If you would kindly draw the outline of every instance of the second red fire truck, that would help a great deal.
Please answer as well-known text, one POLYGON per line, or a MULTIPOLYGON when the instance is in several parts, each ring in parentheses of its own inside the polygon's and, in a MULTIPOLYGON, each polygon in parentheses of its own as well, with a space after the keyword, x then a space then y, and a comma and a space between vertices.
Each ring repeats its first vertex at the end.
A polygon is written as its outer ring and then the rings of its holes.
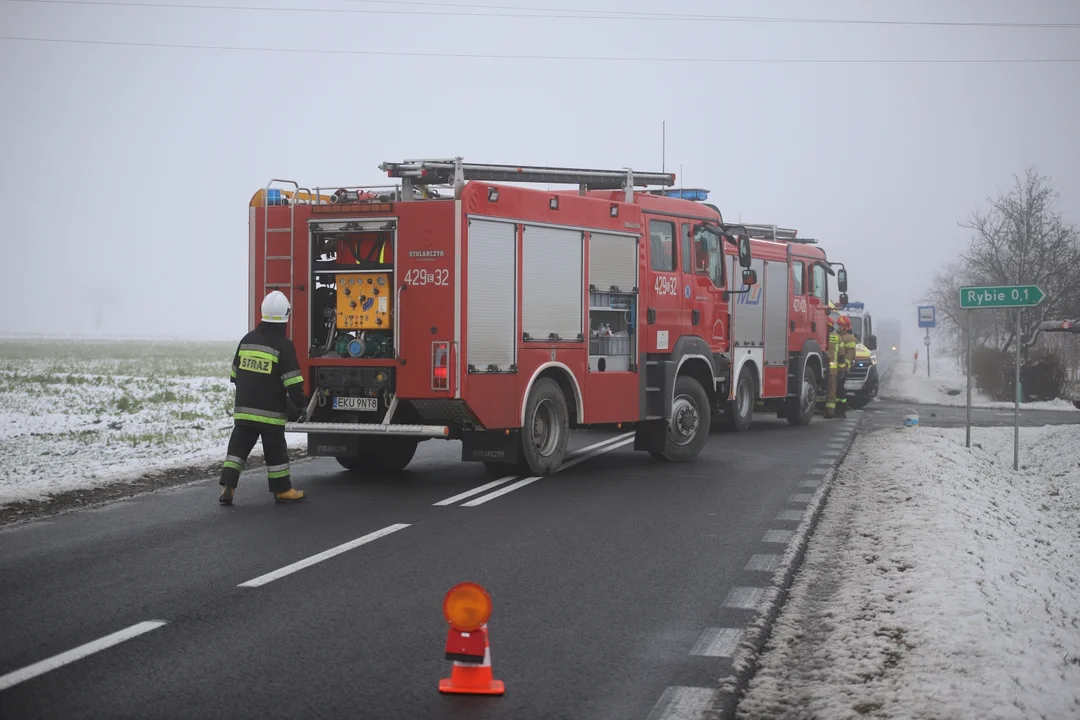
MULTIPOLYGON (((260 299, 272 289, 284 291, 294 306, 288 334, 296 345, 310 401, 306 421, 287 425, 288 432, 308 432, 308 454, 335 457, 344 468, 360 472, 403 469, 423 439, 459 439, 464 461, 482 461, 495 473, 551 474, 564 462, 570 430, 589 427, 635 429, 634 448, 666 461, 688 461, 701 452, 715 417, 736 432, 749 427, 755 409, 775 413, 795 425, 808 424, 824 388, 828 276, 835 273, 823 250, 794 232, 769 226, 728 225, 701 191, 676 190, 674 174, 613 170, 468 164, 459 159, 385 163, 380 166, 399 185, 314 190, 276 179, 251 199, 249 221, 249 319, 254 324, 260 299), (577 190, 546 191, 513 184, 577 184, 577 190)), ((838 288, 846 292, 845 270, 838 270, 838 288)))

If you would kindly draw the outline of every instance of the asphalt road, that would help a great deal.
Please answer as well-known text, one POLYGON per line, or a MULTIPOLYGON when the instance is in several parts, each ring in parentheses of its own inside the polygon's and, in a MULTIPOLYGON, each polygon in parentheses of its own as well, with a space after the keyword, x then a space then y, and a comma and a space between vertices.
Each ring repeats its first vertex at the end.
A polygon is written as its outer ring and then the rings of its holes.
MULTIPOLYGON (((513 481, 450 501, 491 481, 479 466, 459 463, 457 443, 427 442, 402 476, 360 479, 346 474, 333 460, 311 459, 294 465, 294 483, 310 492, 307 503, 289 506, 274 505, 261 470, 244 473, 235 507, 220 507, 215 479, 0 531, 0 718, 346 717, 361 718, 694 718, 695 688, 711 688, 730 671, 731 640, 749 619, 820 478, 853 432, 854 421, 816 419, 805 429, 763 417, 744 435, 715 432, 697 463, 663 465, 619 442, 591 450, 574 466, 520 487, 513 481), (463 579, 487 586, 495 604, 489 627, 494 674, 507 684, 503 697, 444 696, 437 691, 438 679, 449 676, 441 602, 446 590, 463 579)), ((577 434, 578 448, 615 435, 577 434)))

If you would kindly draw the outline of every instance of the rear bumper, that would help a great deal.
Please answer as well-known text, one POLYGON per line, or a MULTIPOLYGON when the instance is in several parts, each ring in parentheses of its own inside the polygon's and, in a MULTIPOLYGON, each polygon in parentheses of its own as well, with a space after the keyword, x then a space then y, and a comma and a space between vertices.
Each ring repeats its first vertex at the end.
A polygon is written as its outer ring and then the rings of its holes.
POLYGON ((298 433, 342 435, 377 435, 406 436, 426 438, 449 438, 451 433, 450 427, 445 425, 384 424, 366 423, 290 422, 286 424, 285 432, 298 433))

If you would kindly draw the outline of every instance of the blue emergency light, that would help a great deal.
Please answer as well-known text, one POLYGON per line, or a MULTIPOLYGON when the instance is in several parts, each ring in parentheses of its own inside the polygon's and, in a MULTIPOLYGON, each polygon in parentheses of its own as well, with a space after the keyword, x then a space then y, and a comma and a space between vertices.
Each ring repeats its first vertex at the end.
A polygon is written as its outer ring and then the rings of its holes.
POLYGON ((865 306, 864 302, 860 301, 851 301, 846 304, 845 308, 849 309, 864 310, 865 306))
POLYGON ((703 201, 708 199, 709 190, 703 189, 670 189, 663 191, 663 195, 667 197, 678 198, 696 201, 703 201))

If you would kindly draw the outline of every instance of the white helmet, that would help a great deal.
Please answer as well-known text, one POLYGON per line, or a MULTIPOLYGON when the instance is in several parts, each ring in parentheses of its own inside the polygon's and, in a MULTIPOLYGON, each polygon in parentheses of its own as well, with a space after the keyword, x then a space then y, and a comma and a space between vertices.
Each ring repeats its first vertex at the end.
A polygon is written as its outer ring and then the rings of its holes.
POLYGON ((282 292, 275 290, 268 294, 264 299, 261 306, 262 318, 263 322, 278 323, 287 323, 289 319, 291 311, 291 306, 288 299, 282 292))

